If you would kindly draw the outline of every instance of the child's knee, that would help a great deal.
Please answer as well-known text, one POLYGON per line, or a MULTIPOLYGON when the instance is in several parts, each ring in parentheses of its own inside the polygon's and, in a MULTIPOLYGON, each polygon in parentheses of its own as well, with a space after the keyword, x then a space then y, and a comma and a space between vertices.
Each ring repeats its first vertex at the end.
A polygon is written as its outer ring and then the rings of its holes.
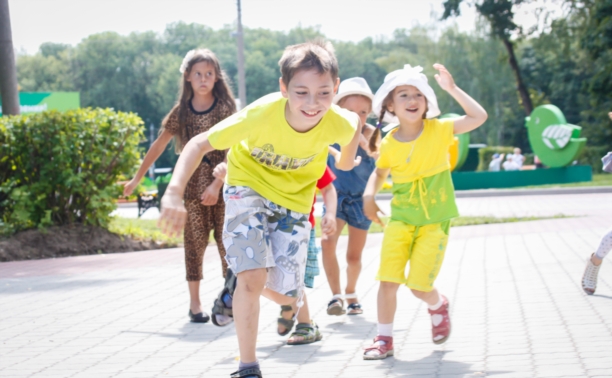
POLYGON ((266 270, 262 268, 263 269, 256 269, 244 271, 237 274, 237 287, 239 287, 246 292, 255 294, 260 295, 264 288, 266 283, 267 278, 267 274, 266 270))
POLYGON ((381 281, 380 284, 379 290, 383 292, 397 292, 398 289, 400 285, 399 283, 385 281, 381 281))
POLYGON ((359 252, 360 253, 352 252, 354 253, 349 252, 346 257, 347 263, 350 266, 357 266, 361 265, 361 253, 359 252))
POLYGON ((420 299, 424 299, 432 295, 432 291, 427 291, 429 292, 414 289, 410 289, 414 296, 420 299))

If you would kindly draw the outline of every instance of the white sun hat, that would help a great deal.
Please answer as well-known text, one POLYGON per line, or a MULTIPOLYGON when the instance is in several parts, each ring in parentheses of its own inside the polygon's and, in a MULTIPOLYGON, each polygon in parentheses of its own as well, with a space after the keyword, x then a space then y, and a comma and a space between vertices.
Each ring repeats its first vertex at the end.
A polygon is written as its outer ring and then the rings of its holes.
MULTIPOLYGON (((397 70, 390 73, 386 76, 384 82, 375 94, 373 101, 373 112, 379 117, 382 107, 382 103, 389 93, 399 86, 406 85, 410 85, 416 87, 427 99, 428 110, 426 114, 426 118, 432 118, 440 115, 440 111, 438 105, 436 96, 434 91, 428 83, 427 77, 422 72, 422 66, 417 66, 413 67, 407 63, 403 69, 397 70)), ((390 123, 399 123, 399 119, 389 112, 386 112, 383 120, 390 123)))
POLYGON ((336 104, 343 98, 352 95, 360 95, 364 96, 368 98, 372 101, 374 99, 374 95, 366 80, 360 77, 354 77, 342 81, 339 86, 338 91, 333 100, 333 103, 336 104))

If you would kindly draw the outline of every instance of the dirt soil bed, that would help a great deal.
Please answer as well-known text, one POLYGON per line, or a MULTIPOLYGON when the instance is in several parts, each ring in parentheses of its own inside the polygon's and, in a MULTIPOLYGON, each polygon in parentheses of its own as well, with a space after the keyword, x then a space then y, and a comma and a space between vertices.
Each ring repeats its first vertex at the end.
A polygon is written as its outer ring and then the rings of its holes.
POLYGON ((164 248, 164 246, 151 241, 138 241, 112 233, 104 228, 80 225, 70 225, 68 226, 56 226, 40 230, 36 229, 20 232, 8 238, 0 239, 0 262, 73 256, 146 250, 164 248))

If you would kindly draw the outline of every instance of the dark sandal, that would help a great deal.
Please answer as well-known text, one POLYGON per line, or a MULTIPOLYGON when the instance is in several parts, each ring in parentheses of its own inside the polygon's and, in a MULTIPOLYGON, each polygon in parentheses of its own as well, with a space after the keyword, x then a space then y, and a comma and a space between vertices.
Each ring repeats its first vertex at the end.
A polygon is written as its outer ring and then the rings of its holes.
POLYGON ((340 295, 337 296, 334 296, 330 302, 328 303, 327 312, 328 315, 333 315, 337 316, 342 315, 346 313, 346 311, 344 308, 344 303, 340 295))
POLYGON ((192 314, 194 313, 190 309, 188 314, 190 318, 190 321, 194 323, 206 323, 210 320, 210 316, 206 313, 205 312, 201 312, 197 314, 192 314))
POLYGON ((226 275, 225 284, 222 290, 215 301, 212 310, 211 318, 213 323, 217 326, 226 326, 230 324, 233 320, 233 308, 228 308, 222 298, 228 293, 232 298, 233 296, 236 285, 236 277, 230 269, 228 269, 226 275), (225 323, 220 323, 215 316, 222 315, 232 318, 232 321, 225 323))
POLYGON ((247 368, 235 372, 230 375, 230 378, 263 378, 262 374, 259 368, 247 368))
POLYGON ((363 312, 361 304, 357 303, 352 303, 347 306, 347 315, 354 315, 363 314, 363 312))
POLYGON ((277 327, 277 332, 280 336, 284 336, 291 332, 295 324, 294 315, 296 314, 293 314, 291 319, 286 319, 282 317, 283 312, 293 311, 293 310, 292 306, 288 305, 282 305, 281 308, 281 312, 279 317, 277 320, 277 325, 283 326, 286 330, 282 332, 280 332, 277 327))
POLYGON ((318 341, 322 340, 322 335, 319 330, 318 326, 313 322, 311 323, 301 323, 297 324, 295 332, 291 333, 290 339, 295 336, 299 336, 303 338, 298 341, 288 341, 287 344, 290 345, 298 345, 309 344, 318 341))

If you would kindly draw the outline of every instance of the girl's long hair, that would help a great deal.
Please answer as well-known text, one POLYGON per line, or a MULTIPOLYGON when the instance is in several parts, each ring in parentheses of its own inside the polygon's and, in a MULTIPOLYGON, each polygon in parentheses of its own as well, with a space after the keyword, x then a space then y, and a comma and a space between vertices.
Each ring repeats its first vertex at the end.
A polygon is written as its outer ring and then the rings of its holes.
MULTIPOLYGON (((385 98, 383 101, 377 125, 369 140, 369 144, 368 146, 372 153, 378 152, 381 136, 382 131, 381 130, 382 122, 387 111, 387 106, 392 100, 394 90, 392 90, 385 98)), ((426 108, 423 114, 422 118, 426 120, 426 115, 428 111, 427 98, 425 98, 426 108)), ((394 114, 393 111, 389 113, 394 114)))
MULTIPOLYGON (((236 106, 233 93, 229 84, 230 80, 225 72, 221 69, 220 64, 215 54, 210 49, 197 49, 191 58, 187 63, 183 73, 179 91, 178 101, 162 121, 162 126, 160 133, 164 130, 170 116, 176 111, 178 111, 178 117, 179 127, 181 131, 185 129, 187 117, 189 113, 189 102, 193 98, 194 94, 191 84, 187 79, 193 66, 197 63, 202 62, 206 62, 214 67, 216 80, 212 93, 219 103, 223 104, 229 108, 232 113, 236 112, 236 106)), ((182 132, 176 135, 175 150, 178 154, 186 142, 182 140, 182 132)))

